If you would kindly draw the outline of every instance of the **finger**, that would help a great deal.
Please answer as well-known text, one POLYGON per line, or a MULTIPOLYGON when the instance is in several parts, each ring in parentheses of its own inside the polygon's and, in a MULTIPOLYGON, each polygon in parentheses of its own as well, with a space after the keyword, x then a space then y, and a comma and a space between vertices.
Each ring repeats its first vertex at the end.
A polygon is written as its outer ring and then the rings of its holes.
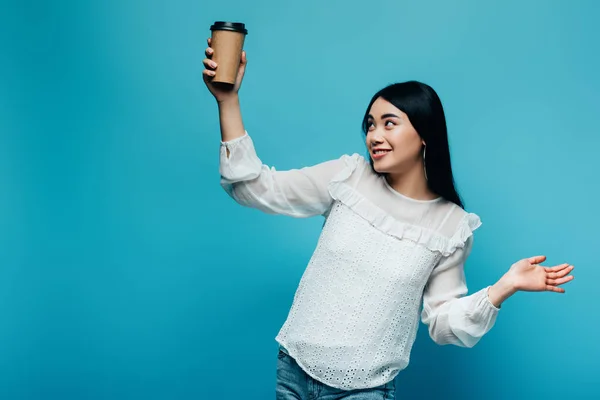
POLYGON ((217 64, 215 61, 208 59, 204 59, 203 62, 204 66, 208 69, 209 69, 213 70, 217 68, 217 64))
POLYGON ((557 272, 568 268, 573 266, 567 263, 566 263, 551 267, 545 267, 547 271, 552 272, 557 272))
POLYGON ((206 56, 210 58, 211 57, 213 56, 214 52, 214 50, 210 47, 208 47, 205 51, 206 56))
POLYGON ((546 256, 541 255, 537 256, 531 257, 527 259, 531 264, 539 264, 545 261, 546 260, 546 256))
POLYGON ((546 270, 547 274, 547 277, 553 279, 560 278, 570 273, 574 268, 573 266, 568 266, 568 265, 565 267, 561 267, 561 269, 548 269, 546 270), (548 272, 550 271, 557 271, 555 272, 548 272))
POLYGON ((561 278, 555 279, 547 279, 546 282, 547 285, 552 285, 554 286, 561 285, 570 281, 574 279, 574 277, 573 275, 569 275, 569 276, 561 278))
POLYGON ((212 70, 205 69, 203 72, 203 76, 206 78, 210 78, 209 79, 215 76, 216 72, 212 70))
POLYGON ((212 39, 210 38, 208 38, 207 41, 208 46, 210 47, 211 45, 212 39))
POLYGON ((240 66, 238 72, 238 76, 237 80, 241 82, 242 81, 245 74, 246 64, 247 66, 247 60, 245 52, 242 52, 241 61, 240 66))
POLYGON ((546 288, 547 292, 548 291, 559 293, 565 293, 565 290, 562 288, 561 288, 554 286, 548 285, 546 288))

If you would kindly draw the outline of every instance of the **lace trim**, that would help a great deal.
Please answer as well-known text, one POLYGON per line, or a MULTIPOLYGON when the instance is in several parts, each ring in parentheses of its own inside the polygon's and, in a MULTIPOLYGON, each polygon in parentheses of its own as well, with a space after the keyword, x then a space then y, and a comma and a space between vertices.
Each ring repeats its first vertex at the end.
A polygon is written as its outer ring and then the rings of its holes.
POLYGON ((426 247, 433 251, 438 251, 444 256, 449 256, 459 248, 463 248, 475 230, 481 226, 480 218, 476 214, 468 213, 459 222, 456 232, 450 237, 446 237, 433 230, 400 221, 391 216, 357 192, 345 182, 357 167, 359 155, 356 154, 349 158, 348 166, 332 179, 328 186, 329 193, 333 199, 343 203, 382 232, 400 239, 406 239, 426 247))

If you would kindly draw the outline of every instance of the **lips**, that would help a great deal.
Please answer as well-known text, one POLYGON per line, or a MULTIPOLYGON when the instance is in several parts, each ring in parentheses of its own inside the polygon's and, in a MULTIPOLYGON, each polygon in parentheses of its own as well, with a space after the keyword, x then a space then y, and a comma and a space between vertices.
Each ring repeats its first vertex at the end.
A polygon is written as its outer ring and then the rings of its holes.
POLYGON ((372 155, 373 159, 379 159, 383 157, 387 154, 391 152, 391 150, 387 149, 374 149, 372 155))

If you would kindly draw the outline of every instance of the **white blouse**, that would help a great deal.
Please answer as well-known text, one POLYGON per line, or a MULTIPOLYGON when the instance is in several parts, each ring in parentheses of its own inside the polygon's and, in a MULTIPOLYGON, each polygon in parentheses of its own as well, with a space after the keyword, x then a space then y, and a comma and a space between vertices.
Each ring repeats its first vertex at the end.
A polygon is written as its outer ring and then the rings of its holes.
POLYGON ((430 336, 436 343, 472 347, 493 327, 499 309, 488 300, 487 287, 468 296, 463 265, 472 248, 472 232, 481 225, 479 217, 441 198, 425 201, 408 198, 391 188, 385 179, 373 171, 368 161, 358 154, 348 155, 312 166, 280 172, 262 163, 256 154, 252 140, 246 131, 244 136, 221 144, 220 153, 221 185, 233 199, 242 205, 255 208, 271 214, 282 214, 294 217, 324 216, 326 220, 316 248, 300 281, 288 317, 275 339, 307 374, 324 384, 346 390, 375 387, 389 382, 408 365, 420 318, 428 327, 430 336))

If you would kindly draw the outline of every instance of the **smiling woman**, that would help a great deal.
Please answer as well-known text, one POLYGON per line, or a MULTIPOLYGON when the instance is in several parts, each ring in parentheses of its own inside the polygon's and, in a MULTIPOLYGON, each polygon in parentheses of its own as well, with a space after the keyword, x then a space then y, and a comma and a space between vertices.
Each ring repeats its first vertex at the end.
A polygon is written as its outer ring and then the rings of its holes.
POLYGON ((371 150, 371 165, 376 173, 385 175, 387 182, 398 191, 411 197, 430 199, 440 196, 451 202, 463 207, 462 201, 455 188, 451 164, 445 117, 441 101, 436 93, 430 86, 420 82, 411 81, 388 86, 374 95, 368 107, 363 120, 363 130, 366 135, 367 148, 371 150), (382 154, 376 154, 374 150, 383 150, 382 154), (429 154, 429 164, 425 161, 429 154))
POLYGON ((395 398, 394 378, 407 367, 418 326, 420 305, 424 306, 419 318, 428 326, 430 336, 436 343, 472 347, 493 327, 502 303, 518 290, 564 292, 560 285, 572 279, 572 266, 565 264, 551 268, 538 265, 546 259, 542 256, 522 259, 514 264, 500 280, 467 296, 464 266, 473 246, 473 233, 481 224, 478 216, 465 210, 454 186, 445 119, 441 102, 432 87, 413 81, 388 86, 374 95, 366 111, 363 123, 370 160, 356 154, 348 155, 316 165, 287 171, 279 171, 262 163, 242 122, 238 93, 246 68, 246 54, 242 53, 239 72, 235 84, 227 89, 211 83, 218 65, 213 60, 209 41, 204 73, 205 84, 218 101, 221 127, 220 169, 222 186, 237 203, 269 213, 299 217, 324 216, 326 220, 316 249, 303 275, 288 316, 276 338, 280 345, 276 390, 278 399, 358 399, 395 398))

